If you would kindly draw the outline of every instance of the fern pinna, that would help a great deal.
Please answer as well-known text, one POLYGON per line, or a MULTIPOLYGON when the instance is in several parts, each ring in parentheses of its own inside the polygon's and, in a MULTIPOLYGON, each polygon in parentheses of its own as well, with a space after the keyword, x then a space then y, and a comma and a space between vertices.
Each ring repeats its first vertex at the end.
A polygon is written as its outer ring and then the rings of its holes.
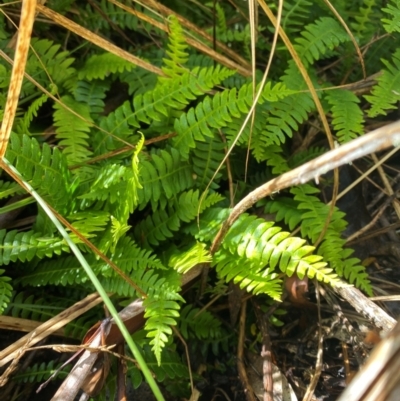
MULTIPOLYGON (((131 14, 122 12, 109 2, 101 2, 101 11, 113 14, 115 26, 139 31, 144 38, 157 31, 157 40, 165 39, 165 51, 144 47, 142 55, 160 68, 160 77, 115 55, 88 48, 82 53, 46 39, 33 41, 26 71, 49 92, 38 95, 32 82, 24 81, 21 97, 23 102, 15 123, 6 157, 49 204, 106 255, 145 292, 147 341, 143 341, 144 354, 151 348, 157 364, 167 353, 173 326, 178 325, 185 338, 220 339, 226 335, 220 327, 210 330, 199 329, 194 319, 198 311, 191 305, 182 306, 185 301, 181 294, 181 275, 200 263, 210 263, 219 280, 232 281, 253 294, 265 294, 280 301, 284 276, 296 274, 334 285, 343 277, 370 294, 371 288, 365 269, 346 246, 341 234, 346 226, 345 215, 335 208, 325 234, 315 249, 314 244, 323 230, 330 210, 320 199, 316 185, 308 184, 275 195, 256 207, 274 215, 274 223, 256 216, 253 209, 239 218, 228 232, 219 250, 212 256, 208 250, 217 232, 230 213, 229 207, 261 182, 285 172, 323 152, 321 145, 303 146, 297 154, 291 145, 320 130, 315 105, 299 71, 285 49, 278 48, 274 65, 255 108, 254 118, 238 139, 238 133, 253 103, 253 84, 248 78, 191 48, 186 40, 188 34, 174 15, 164 21, 168 35, 131 14), (38 122, 38 114, 51 125, 47 137, 37 134, 44 129, 38 122), (220 166, 234 140, 236 144, 226 164, 220 166)), ((374 48, 382 61, 369 66, 373 72, 383 69, 370 93, 363 96, 341 86, 349 76, 355 81, 363 79, 351 39, 340 23, 318 4, 304 0, 284 1, 282 23, 315 86, 337 141, 343 143, 363 134, 366 115, 371 118, 389 113, 399 100, 400 52, 394 49, 399 29, 399 2, 390 1, 381 11, 373 1, 364 1, 362 6, 343 1, 337 6, 346 10, 345 17, 360 44, 369 44, 378 22, 393 36, 387 42, 390 55, 384 46, 374 48), (344 56, 343 68, 331 62, 344 56)), ((44 286, 78 287, 84 292, 91 293, 91 286, 82 269, 41 209, 36 210, 29 199, 26 213, 35 215, 35 223, 24 230, 4 227, 0 231, 0 311, 12 313, 14 300, 28 287, 33 291, 44 286)), ((143 295, 138 293, 71 233, 106 289, 120 302, 143 295)), ((233 15, 221 2, 217 7, 219 39, 231 48, 250 55, 247 21, 232 29, 226 25, 233 15)), ((96 30, 111 29, 105 20, 97 18, 90 4, 85 8, 76 2, 79 16, 87 16, 88 27, 96 30)), ((3 176, 0 185, 0 198, 6 198, 22 192, 3 176)), ((9 66, 0 60, 0 87, 6 87, 10 78, 9 66)), ((203 313, 198 320, 206 325, 215 323, 211 315, 203 313)), ((270 39, 259 45, 269 53, 270 39)), ((171 356, 172 364, 178 371, 182 366, 171 356)), ((7 98, 0 93, 1 111, 7 98)), ((264 19, 259 26, 270 27, 269 21, 264 19)), ((5 31, 0 41, 11 38, 5 31)), ((269 27, 258 31, 267 35, 269 27)), ((61 3, 59 12, 67 12, 61 3)), ((267 62, 260 56, 259 65, 267 62)))

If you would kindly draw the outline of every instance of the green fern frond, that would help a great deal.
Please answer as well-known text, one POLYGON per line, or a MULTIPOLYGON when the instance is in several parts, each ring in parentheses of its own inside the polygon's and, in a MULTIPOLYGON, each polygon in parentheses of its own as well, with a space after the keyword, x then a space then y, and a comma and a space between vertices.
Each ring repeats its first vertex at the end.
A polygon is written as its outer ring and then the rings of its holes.
POLYGON ((356 38, 357 37, 361 37, 365 32, 369 32, 374 25, 372 24, 373 18, 373 13, 376 13, 377 11, 374 6, 376 5, 376 0, 363 0, 364 7, 360 7, 354 18, 356 22, 350 24, 351 27, 356 38))
MULTIPOLYGON (((360 287, 369 294, 373 293, 364 267, 357 263, 361 262, 357 259, 347 259, 353 251, 350 249, 345 249, 345 240, 341 238, 341 234, 346 227, 347 223, 343 218, 345 214, 336 208, 335 209, 323 240, 317 250, 317 254, 321 255, 324 259, 335 272, 341 276, 353 281, 349 283, 357 282, 360 287)), ((330 207, 319 200, 315 195, 319 190, 307 184, 291 189, 291 192, 295 195, 294 200, 299 202, 298 209, 303 211, 301 225, 301 233, 303 238, 308 237, 313 243, 317 240, 326 224, 330 207)))
POLYGON ((267 200, 265 206, 264 213, 275 213, 274 219, 276 222, 283 221, 288 226, 290 230, 294 230, 300 222, 302 217, 302 212, 298 208, 298 202, 291 198, 282 196, 275 200, 267 200))
POLYGON ((129 168, 122 165, 110 163, 104 166, 97 171, 93 182, 86 193, 80 196, 81 199, 85 199, 107 201, 112 204, 118 202, 121 198, 121 188, 125 185, 130 175, 129 172, 129 168))
MULTIPOLYGON (((179 230, 181 222, 189 222, 194 220, 197 216, 199 212, 200 200, 199 190, 180 193, 180 197, 176 197, 167 209, 159 209, 136 226, 135 231, 135 236, 137 240, 147 244, 158 245, 160 242, 173 237, 173 233, 179 230)), ((202 200, 202 209, 200 212, 213 204, 223 199, 219 194, 209 194, 206 198, 202 200)))
POLYGON ((17 194, 21 194, 25 192, 21 189, 21 187, 16 182, 6 181, 0 180, 0 199, 6 198, 13 195, 17 194))
MULTIPOLYGON (((162 70, 168 78, 175 78, 181 75, 187 71, 184 66, 189 58, 187 50, 188 46, 185 39, 184 32, 176 16, 170 14, 168 28, 169 26, 169 42, 167 46, 169 50, 165 51, 169 58, 163 58, 163 65, 162 70)), ((164 81, 167 78, 159 77, 160 82, 164 81)))
POLYGON ((183 274, 190 270, 193 266, 203 263, 207 263, 211 262, 211 257, 209 253, 206 249, 206 245, 198 242, 187 251, 172 255, 167 265, 173 268, 179 273, 183 274))
POLYGON ((10 284, 11 278, 8 277, 3 275, 5 271, 4 269, 0 269, 0 316, 8 306, 12 296, 13 287, 10 284))
MULTIPOLYGON (((174 127, 178 135, 173 138, 174 146, 179 149, 183 157, 187 158, 190 149, 195 147, 195 141, 205 141, 205 137, 213 137, 213 130, 225 127, 232 121, 232 118, 239 118, 243 114, 248 112, 253 101, 253 89, 251 84, 241 86, 239 91, 235 88, 216 93, 212 98, 208 96, 194 108, 189 109, 187 113, 182 114, 180 118, 175 121, 174 127)), ((287 89, 285 85, 280 82, 273 87, 270 81, 264 87, 261 98, 260 103, 267 101, 274 102, 287 96, 294 92, 287 89)))
POLYGON ((92 152, 89 147, 88 141, 90 129, 93 124, 93 120, 90 116, 89 105, 75 101, 72 97, 67 95, 62 98, 61 102, 83 118, 80 118, 63 107, 58 103, 54 104, 55 111, 53 115, 56 128, 56 136, 59 141, 59 145, 63 148, 62 152, 66 156, 69 165, 81 163, 86 160, 91 156, 92 152))
POLYGON ((194 182, 197 187, 204 190, 211 181, 210 188, 216 190, 219 186, 217 183, 223 174, 220 170, 211 183, 212 177, 222 161, 225 153, 224 152, 225 145, 219 136, 214 135, 214 136, 210 138, 206 137, 204 142, 202 141, 195 141, 195 147, 191 153, 190 163, 192 166, 195 177, 194 182))
POLYGON ((143 94, 154 89, 158 81, 158 77, 153 73, 146 70, 140 68, 136 68, 129 72, 125 72, 121 74, 119 78, 121 82, 128 84, 128 92, 130 96, 134 95, 143 94))
POLYGON ((227 282, 231 280, 235 283, 239 284, 240 288, 244 289, 255 294, 265 293, 275 300, 280 300, 282 293, 282 280, 279 279, 279 275, 273 269, 263 268, 252 261, 240 258, 236 255, 229 254, 218 251, 215 255, 214 259, 216 264, 216 270, 219 276, 227 282))
MULTIPOLYGON (((86 238, 91 238, 96 237, 98 232, 103 232, 106 226, 110 221, 110 216, 108 212, 104 211, 100 211, 87 211, 74 213, 74 214, 67 217, 72 226, 82 235, 86 238)), ((69 234, 73 239, 75 243, 82 242, 74 233, 69 234)))
POLYGON ((400 2, 397 0, 389 0, 389 1, 386 8, 382 8, 382 11, 389 15, 391 17, 390 19, 386 18, 382 18, 382 22, 385 29, 388 33, 399 32, 400 32, 400 2))
POLYGON ((87 59, 87 60, 83 67, 80 68, 78 75, 79 80, 86 80, 90 81, 96 79, 104 80, 108 75, 119 72, 130 71, 136 66, 128 61, 114 54, 110 53, 104 53, 100 55, 96 54, 87 59))
POLYGON ((286 33, 295 33, 300 31, 303 29, 305 21, 309 19, 310 15, 310 7, 314 4, 307 0, 294 0, 292 1, 286 1, 283 3, 282 18, 282 27, 286 33))
POLYGON ((239 218, 229 230, 223 242, 223 247, 231 253, 226 257, 226 251, 220 251, 216 257, 217 270, 228 281, 233 278, 235 282, 240 282, 240 287, 245 287, 256 294, 263 292, 274 298, 279 294, 275 291, 278 287, 277 274, 274 270, 277 266, 284 273, 290 276, 295 272, 300 276, 306 275, 311 278, 317 277, 318 280, 334 285, 338 282, 336 274, 332 274, 332 269, 326 268, 326 263, 321 260, 322 256, 310 254, 316 249, 311 246, 305 245, 305 240, 295 237, 290 237, 289 233, 281 231, 280 227, 274 226, 274 222, 267 222, 254 216, 243 215, 243 217, 239 218))
POLYGON ((69 249, 62 239, 54 237, 43 237, 40 233, 32 231, 24 232, 19 232, 16 230, 8 231, 4 230, 0 230, 0 265, 7 265, 11 262, 19 261, 23 262, 32 260, 36 256, 40 258, 51 257, 55 254, 59 255, 63 252, 68 252, 69 249))
POLYGON ((331 105, 332 117, 332 124, 336 132, 338 139, 341 144, 345 143, 363 134, 364 131, 363 122, 364 124, 363 113, 358 104, 361 101, 350 91, 340 89, 338 90, 328 91, 326 95, 327 101, 331 105))
POLYGON ((106 98, 107 92, 110 88, 109 84, 103 81, 98 80, 94 80, 90 82, 79 80, 76 84, 74 90, 74 97, 77 102, 86 104, 89 106, 90 116, 96 116, 102 113, 106 104, 102 100, 106 98))
POLYGON ((200 221, 190 225, 186 228, 185 232, 190 233, 196 239, 201 242, 211 242, 214 238, 218 232, 222 224, 229 216, 230 210, 226 208, 214 207, 207 210, 200 216, 199 220, 200 221))
MULTIPOLYGON (((74 256, 66 256, 55 261, 51 260, 47 261, 43 261, 30 272, 27 272, 21 280, 24 285, 39 286, 54 284, 64 286, 82 284, 88 283, 89 279, 81 266, 74 256)), ((140 248, 128 237, 124 237, 118 243, 115 251, 111 256, 112 260, 117 264, 119 268, 127 274, 134 276, 133 280, 141 279, 145 270, 148 269, 163 270, 165 268, 161 262, 152 252, 140 248)), ((122 280, 104 261, 100 260, 93 255, 87 254, 86 258, 93 270, 103 281, 103 283, 110 292, 117 292, 124 296, 134 296, 134 290, 127 284, 125 289, 122 280), (117 276, 115 287, 110 281, 117 276)))
MULTIPOLYGON (((42 39, 32 38, 31 45, 35 51, 30 53, 27 64, 26 73, 34 77, 36 81, 37 81, 45 87, 49 87, 53 83, 60 87, 69 87, 70 81, 74 79, 77 71, 71 66, 74 61, 74 59, 70 57, 70 53, 67 51, 59 51, 61 47, 59 44, 55 44, 51 41, 47 39, 42 39)), ((26 81, 23 86, 23 92, 29 91, 33 84, 28 81, 26 81)), ((50 92, 58 91, 54 87, 50 92)))
POLYGON ((25 180, 30 181, 32 186, 37 189, 40 195, 60 213, 64 213, 70 209, 73 205, 72 196, 76 186, 67 167, 67 163, 65 158, 57 148, 52 149, 45 142, 41 150, 38 143, 35 138, 30 138, 25 135, 21 139, 16 135, 12 133, 6 155, 7 159, 12 163, 23 176, 25 180))
POLYGON ((296 44, 295 47, 302 60, 310 65, 315 61, 320 59, 328 50, 332 50, 340 44, 350 41, 350 38, 343 28, 335 19, 328 17, 322 17, 314 23, 307 25, 301 33, 302 37, 295 39, 296 44))
POLYGON ((29 127, 34 117, 37 117, 38 113, 38 111, 43 104, 48 100, 48 96, 46 94, 42 94, 30 104, 22 119, 18 120, 18 125, 16 131, 19 134, 24 134, 29 135, 29 127))
POLYGON ((183 363, 181 357, 178 352, 170 347, 167 347, 163 349, 161 354, 162 364, 159 364, 149 346, 143 346, 143 353, 145 360, 152 372, 156 375, 157 379, 161 382, 168 378, 174 380, 179 378, 183 378, 187 379, 189 375, 187 364, 183 363))
POLYGON ((395 103, 400 100, 400 49, 397 49, 392 58, 392 63, 386 60, 381 60, 386 67, 383 71, 382 75, 378 77, 378 83, 373 87, 371 95, 364 96, 371 105, 368 115, 370 117, 375 117, 380 114, 386 115, 387 114, 386 110, 398 109, 395 103))
MULTIPOLYGON (((235 72, 219 67, 197 68, 174 79, 168 80, 159 85, 152 91, 137 95, 133 100, 133 109, 128 101, 100 121, 100 127, 110 133, 127 141, 132 134, 132 127, 137 128, 141 128, 142 122, 146 125, 162 121, 171 117, 171 110, 182 110, 191 101, 210 90, 216 85, 220 83, 226 78, 235 72)), ((104 133, 100 132, 96 134, 95 153, 100 154, 120 148, 123 145, 104 133)))
POLYGON ((164 150, 152 151, 150 160, 142 160, 140 163, 140 180, 142 184, 142 188, 138 189, 139 207, 143 208, 150 200, 154 208, 158 203, 163 208, 167 205, 167 200, 179 193, 193 186, 193 179, 191 169, 189 163, 183 160, 177 150, 173 148, 169 148, 164 150))
POLYGON ((221 325, 221 321, 215 318, 211 313, 206 310, 201 310, 190 305, 186 305, 181 311, 179 319, 179 331, 187 341, 192 338, 197 338, 201 340, 217 339, 220 338, 223 331, 221 325))
MULTIPOLYGON (((19 372, 12 378, 18 383, 38 383, 43 382, 50 378, 57 370, 61 365, 61 363, 56 365, 54 360, 48 362, 36 363, 27 367, 23 372, 19 372)), ((64 379, 68 374, 71 368, 72 367, 65 366, 58 372, 57 379, 64 379)))

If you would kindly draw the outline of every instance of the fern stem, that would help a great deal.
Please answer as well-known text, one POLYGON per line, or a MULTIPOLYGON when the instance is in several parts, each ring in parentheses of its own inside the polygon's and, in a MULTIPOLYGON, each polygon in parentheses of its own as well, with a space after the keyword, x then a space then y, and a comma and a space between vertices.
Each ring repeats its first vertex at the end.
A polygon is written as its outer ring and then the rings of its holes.
POLYGON ((25 188, 35 199, 42 208, 61 234, 73 252, 104 302, 127 343, 134 357, 137 361, 154 395, 158 401, 164 401, 164 398, 148 367, 141 354, 138 348, 132 339, 130 334, 123 322, 119 316, 118 313, 102 285, 77 246, 72 240, 67 232, 43 199, 40 196, 22 177, 18 171, 4 156, 1 161, 4 169, 11 175, 17 177, 19 182, 22 182, 25 188))

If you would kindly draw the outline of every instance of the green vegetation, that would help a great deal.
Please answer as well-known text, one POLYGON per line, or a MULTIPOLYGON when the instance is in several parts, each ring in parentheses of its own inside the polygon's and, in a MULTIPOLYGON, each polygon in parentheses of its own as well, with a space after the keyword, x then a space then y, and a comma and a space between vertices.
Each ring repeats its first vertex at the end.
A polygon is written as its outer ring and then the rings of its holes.
MULTIPOLYGON (((304 138, 312 126, 322 130, 315 103, 304 80, 286 47, 279 41, 268 78, 255 109, 254 120, 248 123, 227 161, 220 166, 252 106, 254 95, 252 77, 196 50, 187 40, 201 40, 171 15, 164 19, 158 11, 136 5, 134 9, 166 25, 168 33, 109 2, 48 1, 46 5, 160 69, 160 75, 139 67, 39 18, 36 22, 26 72, 49 92, 43 93, 28 79, 23 84, 19 106, 6 157, 45 200, 120 268, 147 295, 144 333, 136 333, 136 341, 159 381, 182 380, 181 388, 170 386, 171 394, 188 395, 188 368, 175 350, 172 327, 176 325, 184 338, 210 345, 216 353, 230 341, 227 331, 213 315, 185 301, 181 293, 181 274, 199 263, 209 263, 216 273, 209 280, 208 294, 222 293, 230 280, 251 293, 280 300, 284 275, 307 276, 335 286, 340 276, 371 295, 371 286, 364 267, 346 246, 342 234, 347 225, 345 214, 335 207, 326 228, 330 207, 320 199, 318 186, 312 182, 275 195, 244 214, 233 224, 217 252, 211 256, 209 248, 232 206, 259 185, 324 152, 318 144, 296 151, 293 136, 304 138), (256 216, 274 212, 274 223, 256 216)), ((356 91, 357 85, 343 86, 364 79, 360 61, 351 37, 323 2, 285 0, 281 24, 308 72, 337 140, 340 145, 364 134, 367 123, 384 121, 400 100, 400 2, 391 0, 384 7, 377 1, 337 1, 334 5, 350 29, 363 54, 367 76, 382 72, 367 92, 356 91)), ((34 216, 32 223, 0 230, 0 313, 43 321, 95 290, 91 282, 44 211, 33 203, 24 208, 24 216, 34 216)), ((228 2, 216 2, 216 38, 227 45, 230 51, 251 60, 249 23, 243 16, 247 2, 236 1, 236 9, 228 2)), ((114 304, 120 305, 141 296, 74 234, 70 232, 106 291, 113 294, 114 304)), ((212 35, 212 1, 197 8, 195 3, 172 0, 162 2, 212 35)), ((259 85, 271 48, 273 27, 259 8, 256 81, 259 85)), ((101 315, 96 309, 69 326, 66 331, 79 340, 101 315)), ((0 59, 0 110, 4 110, 11 72, 8 61, 0 59)), ((13 50, 7 47, 14 33, 4 14, 0 14, 0 48, 13 57, 13 50)), ((0 197, 6 199, 24 192, 4 173, 0 182, 0 197)), ((41 363, 27 371, 21 380, 42 380, 54 365, 41 363)), ((142 381, 137 369, 133 365, 128 370, 136 386, 142 381)), ((12 2, 4 11, 18 10, 20 5, 12 2)), ((202 39, 211 50, 212 43, 202 39)))

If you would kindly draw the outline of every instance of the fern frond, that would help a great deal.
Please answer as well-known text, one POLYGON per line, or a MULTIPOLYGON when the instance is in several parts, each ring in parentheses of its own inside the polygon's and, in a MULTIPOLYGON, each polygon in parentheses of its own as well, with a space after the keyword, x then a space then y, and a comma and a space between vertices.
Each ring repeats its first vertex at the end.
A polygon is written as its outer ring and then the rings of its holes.
MULTIPOLYGON (((205 138, 205 141, 195 141, 195 147, 192 151, 190 160, 195 176, 194 182, 197 187, 203 189, 210 183, 215 171, 216 171, 223 159, 225 153, 224 152, 225 145, 219 136, 214 135, 212 138, 205 138)), ((219 187, 217 183, 222 176, 222 172, 220 170, 210 185, 210 188, 215 190, 219 187)))
MULTIPOLYGON (((38 383, 43 382, 50 378, 57 370, 61 365, 61 363, 56 365, 54 360, 48 362, 35 363, 26 368, 23 372, 19 372, 13 376, 13 380, 14 380, 18 383, 38 383)), ((57 378, 64 379, 68 374, 72 367, 64 366, 58 373, 57 378)))
MULTIPOLYGON (((128 101, 100 121, 100 127, 106 131, 127 141, 132 134, 132 127, 140 129, 143 122, 146 126, 152 123, 159 122, 171 117, 171 110, 181 110, 191 101, 210 90, 216 85, 223 81, 227 77, 233 74, 233 71, 217 66, 209 68, 197 68, 174 79, 165 81, 157 86, 154 90, 146 93, 135 96, 133 100, 133 109, 128 101)), ((95 153, 100 154, 120 148, 121 144, 117 142, 104 133, 99 132, 96 136, 95 153)))
POLYGON ((355 22, 351 23, 351 27, 355 36, 359 37, 366 32, 370 32, 371 28, 374 28, 372 23, 373 19, 373 13, 376 13, 377 10, 375 9, 376 1, 374 0, 363 0, 364 7, 360 7, 357 14, 354 16, 355 22))
POLYGON ((283 220, 290 230, 292 230, 300 223, 302 216, 302 212, 298 208, 298 202, 291 198, 281 196, 275 200, 268 200, 265 205, 264 213, 275 213, 274 221, 278 222, 283 220))
POLYGON ((3 275, 5 271, 4 269, 0 269, 0 316, 8 306, 12 296, 13 287, 10 284, 11 278, 8 277, 3 275))
POLYGON ((179 378, 183 378, 187 379, 189 376, 189 372, 186 364, 182 362, 181 357, 177 351, 169 347, 164 348, 161 354, 162 364, 159 364, 154 354, 151 350, 149 346, 143 346, 143 352, 146 362, 151 370, 156 376, 158 381, 163 382, 167 378, 174 380, 176 380, 179 378))
MULTIPOLYGON (((350 283, 358 282, 359 287, 371 295, 372 291, 371 286, 364 268, 361 264, 355 265, 361 262, 357 259, 347 259, 353 251, 350 249, 345 249, 345 240, 341 238, 341 234, 346 227, 347 223, 343 218, 345 214, 336 208, 335 209, 323 240, 317 250, 317 254, 321 255, 324 259, 335 272, 341 276, 351 280, 350 283)), ((330 207, 319 200, 314 194, 320 191, 310 185, 303 185, 290 190, 295 195, 294 200, 299 202, 298 209, 304 211, 302 215, 301 228, 302 237, 309 237, 313 243, 318 239, 326 224, 330 207)))
POLYGON ((138 189, 139 207, 143 208, 150 200, 154 208, 158 204, 164 208, 168 199, 181 192, 193 186, 193 179, 191 169, 189 163, 183 160, 177 150, 173 148, 169 148, 164 150, 152 151, 150 160, 142 160, 140 163, 140 180, 142 184, 142 188, 138 189))
MULTIPOLYGON (((180 118, 175 121, 174 127, 178 135, 173 138, 173 143, 180 151, 183 157, 187 158, 190 149, 195 147, 195 141, 205 141, 205 137, 213 137, 213 130, 225 127, 231 122, 234 117, 239 118, 243 114, 248 112, 253 101, 253 89, 251 84, 241 86, 239 91, 235 88, 216 93, 212 98, 208 96, 194 108, 189 109, 187 113, 182 114, 180 118)), ((287 96, 294 92, 287 89, 285 85, 281 83, 272 86, 271 82, 268 82, 263 90, 260 103, 267 101, 274 102, 287 96)))
POLYGON ((310 7, 314 4, 307 0, 295 0, 293 1, 286 1, 283 3, 282 18, 282 27, 287 34, 299 32, 303 29, 305 21, 309 19, 310 15, 310 7))
POLYGON ((339 141, 342 144, 347 142, 363 134, 364 130, 363 124, 364 122, 362 111, 358 105, 360 101, 351 91, 341 90, 328 91, 326 95, 328 102, 331 106, 332 116, 332 123, 339 141))
MULTIPOLYGON (((86 238, 91 238, 96 237, 98 232, 103 232, 106 226, 110 220, 110 216, 108 212, 104 211, 86 211, 74 213, 74 214, 67 217, 72 226, 82 235, 86 238)), ((75 244, 82 241, 72 233, 70 235, 74 240, 75 244)))
POLYGON ((221 321, 215 318, 211 313, 206 310, 200 310, 199 308, 195 308, 191 305, 187 305, 181 311, 179 319, 179 330, 185 339, 197 338, 201 340, 212 339, 219 339, 222 333, 221 321))
POLYGON ((173 268, 180 273, 183 274, 190 270, 193 267, 201 263, 207 263, 211 262, 211 257, 209 253, 206 249, 206 245, 198 242, 187 251, 172 255, 169 260, 168 265, 173 268))
POLYGON ((19 261, 23 262, 32 260, 36 256, 40 258, 51 257, 54 253, 59 255, 63 252, 68 252, 69 249, 62 239, 54 237, 44 237, 39 233, 33 231, 23 232, 19 232, 16 230, 8 231, 4 230, 0 230, 0 265, 7 265, 11 262, 19 261))
POLYGON ((395 103, 400 100, 400 49, 397 49, 392 58, 392 63, 386 60, 381 60, 386 67, 378 78, 377 83, 373 88, 371 94, 364 96, 371 105, 368 115, 370 117, 375 117, 380 114, 386 115, 387 114, 386 110, 398 109, 395 103))
POLYGON ((64 96, 61 100, 64 105, 71 109, 84 119, 79 118, 68 110, 63 107, 58 103, 54 104, 55 111, 53 115, 56 128, 56 136, 59 141, 59 145, 63 148, 62 152, 66 156, 69 165, 81 163, 89 158, 92 153, 89 147, 88 141, 89 137, 88 134, 93 123, 92 119, 89 112, 89 106, 86 104, 77 102, 71 96, 64 96))
POLYGON ((175 78, 181 75, 187 71, 184 66, 187 61, 189 56, 187 51, 188 45, 187 45, 183 30, 176 16, 170 14, 168 28, 169 26, 169 42, 167 46, 169 50, 165 51, 169 58, 163 58, 163 65, 162 70, 168 78, 160 77, 158 81, 162 82, 169 78, 175 78))
POLYGON ((73 205, 71 201, 75 188, 75 184, 67 167, 67 163, 65 158, 57 148, 51 149, 45 142, 41 150, 36 139, 30 138, 25 135, 21 139, 13 133, 10 138, 10 143, 7 150, 6 157, 14 165, 27 181, 31 181, 31 185, 38 190, 39 194, 60 213, 64 213, 70 209, 73 205))
POLYGON ((13 195, 17 194, 21 194, 25 192, 21 189, 21 187, 16 182, 6 181, 0 180, 0 199, 6 198, 13 195))
MULTIPOLYGON (((53 83, 60 87, 69 87, 71 78, 73 80, 76 74, 76 70, 71 66, 74 60, 68 51, 59 51, 61 47, 59 44, 55 44, 51 41, 47 39, 42 39, 32 38, 31 45, 35 51, 30 53, 27 64, 26 71, 29 75, 35 77, 36 82, 37 81, 45 87, 49 87, 53 83)), ((34 84, 29 82, 25 82, 23 86, 23 93, 34 84)), ((51 92, 57 92, 57 88, 53 88, 51 92)))
POLYGON ((136 66, 128 61, 114 54, 107 52, 100 55, 96 54, 87 59, 83 67, 80 68, 78 75, 79 80, 85 80, 91 81, 95 79, 103 80, 109 75, 117 72, 121 73, 125 71, 130 71, 136 66))
POLYGON ((76 84, 74 90, 74 97, 77 102, 87 104, 89 107, 89 111, 91 116, 96 116, 102 113, 104 109, 105 104, 103 100, 106 98, 106 92, 109 90, 110 86, 109 84, 103 81, 98 80, 94 80, 90 82, 79 80, 76 84))
POLYGON ((382 11, 389 15, 391 17, 390 19, 386 18, 382 18, 382 22, 385 29, 388 33, 399 32, 400 32, 400 4, 398 0, 389 0, 389 1, 386 8, 382 8, 382 11))
POLYGON ((328 50, 332 50, 340 44, 350 41, 350 38, 339 23, 335 19, 328 17, 322 17, 314 23, 307 25, 301 33, 301 37, 295 39, 296 44, 295 47, 302 60, 310 65, 315 61, 320 59, 328 50))
POLYGON ((29 135, 29 127, 34 117, 37 117, 38 111, 43 104, 48 100, 48 96, 46 94, 42 94, 30 104, 22 119, 18 120, 18 124, 16 132, 19 134, 24 134, 29 135))
POLYGON ((232 279, 236 282, 240 282, 241 288, 245 287, 256 294, 263 292, 277 300, 278 294, 277 290, 279 282, 277 274, 274 270, 278 266, 281 271, 289 276, 296 272, 300 276, 317 277, 318 280, 335 285, 338 281, 336 274, 332 274, 332 269, 326 268, 326 264, 319 255, 311 255, 315 248, 311 246, 305 245, 305 239, 290 237, 289 233, 281 231, 281 227, 276 227, 273 222, 267 222, 254 216, 242 215, 233 225, 228 232, 223 243, 224 249, 229 250, 229 254, 221 250, 216 257, 217 271, 228 281, 232 279))
MULTIPOLYGON (((135 231, 135 235, 138 241, 140 240, 145 243, 157 246, 160 242, 172 237, 174 232, 178 231, 181 225, 181 221, 186 222, 194 220, 199 213, 200 199, 199 191, 192 190, 180 194, 179 199, 177 196, 167 209, 159 209, 136 226, 135 231)), ((209 194, 206 198, 202 200, 202 210, 223 199, 219 194, 209 194)))

